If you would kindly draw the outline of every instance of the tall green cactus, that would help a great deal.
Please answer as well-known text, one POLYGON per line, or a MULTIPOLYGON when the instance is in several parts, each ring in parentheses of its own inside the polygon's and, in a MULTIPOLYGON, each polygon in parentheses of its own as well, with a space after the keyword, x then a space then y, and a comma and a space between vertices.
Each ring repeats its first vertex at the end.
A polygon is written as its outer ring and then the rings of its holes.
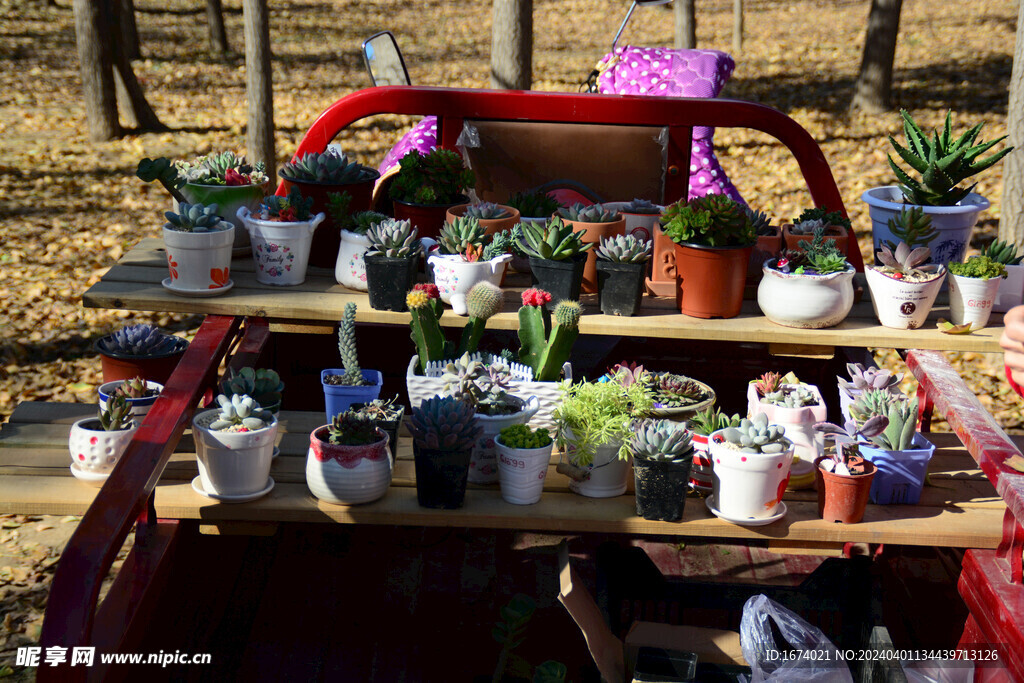
POLYGON ((362 372, 358 360, 355 333, 356 303, 349 302, 345 305, 343 315, 339 325, 338 340, 338 347, 345 373, 345 385, 360 385, 363 381, 362 372))
POLYGON ((499 312, 503 304, 503 293, 499 287, 487 281, 481 281, 473 286, 467 294, 467 306, 469 319, 464 329, 456 355, 460 356, 477 351, 479 341, 485 329, 488 319, 499 312))
POLYGON ((424 374, 427 362, 433 360, 440 360, 444 359, 445 339, 439 321, 442 311, 439 298, 431 296, 426 289, 414 289, 407 294, 406 303, 411 315, 410 325, 411 329, 411 337, 417 348, 419 373, 424 374))
POLYGON ((531 289, 523 292, 523 304, 518 313, 520 325, 519 336, 521 346, 519 356, 523 363, 534 369, 534 381, 557 381, 562 366, 568 359, 573 345, 579 333, 578 327, 581 313, 579 302, 561 301, 554 311, 554 326, 544 304, 550 300, 550 295, 542 290, 531 289))

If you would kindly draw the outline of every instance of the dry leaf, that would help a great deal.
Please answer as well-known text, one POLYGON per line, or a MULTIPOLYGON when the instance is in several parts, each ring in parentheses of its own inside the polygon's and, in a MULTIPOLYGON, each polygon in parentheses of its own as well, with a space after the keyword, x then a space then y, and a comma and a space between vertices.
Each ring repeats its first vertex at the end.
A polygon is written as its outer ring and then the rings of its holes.
POLYGON ((938 329, 944 333, 949 334, 971 334, 971 323, 967 323, 962 325, 955 325, 941 318, 937 322, 938 329))
POLYGON ((1018 454, 1014 454, 1004 461, 1005 465, 1020 472, 1024 473, 1024 457, 1018 454))

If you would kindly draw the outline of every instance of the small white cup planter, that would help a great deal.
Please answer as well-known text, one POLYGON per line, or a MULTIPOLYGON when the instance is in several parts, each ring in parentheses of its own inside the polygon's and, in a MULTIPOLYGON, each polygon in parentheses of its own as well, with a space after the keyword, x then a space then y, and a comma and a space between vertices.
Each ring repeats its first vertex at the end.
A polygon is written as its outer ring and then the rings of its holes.
POLYGON ((1024 303, 1024 265, 1005 265, 1006 277, 1001 279, 1001 283, 992 310, 994 312, 1004 313, 1016 306, 1024 303))
POLYGON ((725 445, 721 429, 709 437, 711 455, 713 462, 713 493, 716 507, 723 517, 738 521, 767 519, 776 515, 788 482, 793 456, 793 447, 779 454, 745 453, 725 445))
POLYGON ((341 240, 335 270, 336 281, 349 289, 360 291, 367 291, 367 286, 365 266, 363 259, 364 254, 369 247, 369 239, 364 235, 346 230, 340 230, 341 240))
MULTIPOLYGON (((206 185, 194 183, 186 183, 180 191, 189 203, 218 204, 219 214, 235 226, 233 249, 246 253, 250 245, 249 235, 242 221, 237 216, 238 209, 244 206, 251 210, 257 210, 269 187, 269 180, 260 185, 240 185, 236 186, 216 185, 206 185)), ((174 201, 174 211, 178 212, 178 204, 174 201)))
MULTIPOLYGON (((631 461, 619 459, 618 454, 622 443, 613 443, 597 446, 592 462, 588 465, 573 464, 586 472, 587 476, 582 480, 569 479, 569 490, 585 497, 598 498, 616 497, 625 493, 631 472, 631 461)), ((566 455, 572 464, 573 446, 568 446, 566 455)))
POLYGON ((476 283, 487 280, 496 286, 500 285, 501 279, 508 263, 512 258, 511 254, 503 254, 488 261, 467 262, 459 255, 442 255, 434 253, 430 255, 427 260, 433 271, 434 282, 437 286, 442 301, 452 306, 453 312, 457 315, 467 315, 466 295, 476 283))
POLYGON ((319 213, 308 221, 292 222, 267 221, 254 218, 245 206, 238 210, 237 214, 249 231, 257 281, 263 284, 286 286, 301 284, 305 279, 314 230, 325 218, 325 214, 319 213))
MULTIPOLYGON (((163 390, 163 385, 156 382, 146 381, 146 388, 155 393, 150 396, 135 398, 126 397, 126 401, 131 409, 131 415, 139 422, 147 414, 163 390)), ((108 400, 114 395, 117 388, 124 382, 118 380, 102 384, 98 389, 99 399, 99 406, 102 411, 106 409, 108 400)))
POLYGON ((523 448, 511 448, 504 445, 498 437, 494 442, 497 455, 501 496, 507 502, 519 505, 528 505, 537 503, 541 498, 553 448, 553 442, 543 447, 529 449, 523 448))
POLYGON ((865 269, 873 307, 877 318, 883 326, 896 329, 917 329, 923 325, 931 310, 945 277, 945 267, 940 268, 940 276, 925 282, 914 282, 892 278, 870 266, 865 269))
POLYGON ((317 499, 333 504, 350 505, 372 502, 384 496, 390 486, 392 475, 392 464, 389 455, 387 434, 378 429, 381 439, 371 444, 354 446, 329 444, 328 426, 324 425, 311 433, 305 471, 307 486, 317 499))
POLYGON ((763 276, 757 291, 758 304, 765 316, 773 323, 787 327, 813 329, 832 327, 842 322, 850 312, 854 299, 853 278, 856 271, 851 265, 847 270, 826 275, 783 273, 769 266, 775 263, 771 260, 762 267, 763 276))
POLYGON ((230 268, 236 227, 225 221, 222 225, 230 225, 227 229, 201 233, 186 232, 164 228, 163 235, 169 273, 169 278, 163 282, 163 286, 170 291, 187 295, 219 293, 227 291, 233 283, 230 279, 230 268))
POLYGON ((818 402, 814 405, 795 408, 784 407, 764 402, 758 395, 756 388, 752 382, 748 387, 748 415, 752 417, 759 413, 765 413, 770 423, 785 426, 785 436, 794 446, 796 455, 808 462, 814 462, 823 452, 823 436, 815 432, 813 424, 827 420, 827 408, 818 388, 809 384, 801 385, 812 393, 818 402))
POLYGON ((971 324, 971 330, 980 330, 986 326, 993 308, 994 303, 1003 279, 998 277, 985 280, 978 278, 960 276, 950 273, 949 297, 951 322, 955 325, 971 324))
POLYGON ((128 429, 113 431, 103 431, 98 418, 93 417, 77 421, 71 427, 68 443, 72 463, 70 468, 73 475, 80 480, 92 485, 99 486, 103 484, 131 441, 138 427, 138 421, 134 420, 128 429))
POLYGON ((220 409, 212 409, 197 414, 192 421, 193 434, 197 450, 200 485, 207 495, 224 498, 251 499, 269 491, 274 485, 269 475, 278 425, 276 416, 265 428, 246 432, 213 431, 207 427, 219 417, 220 409))
POLYGON ((484 484, 499 482, 498 464, 494 438, 506 427, 516 424, 526 424, 539 410, 539 400, 534 396, 525 401, 515 395, 509 396, 520 404, 520 411, 507 415, 488 415, 477 413, 475 416, 478 423, 482 428, 482 432, 473 449, 468 478, 469 483, 484 484))

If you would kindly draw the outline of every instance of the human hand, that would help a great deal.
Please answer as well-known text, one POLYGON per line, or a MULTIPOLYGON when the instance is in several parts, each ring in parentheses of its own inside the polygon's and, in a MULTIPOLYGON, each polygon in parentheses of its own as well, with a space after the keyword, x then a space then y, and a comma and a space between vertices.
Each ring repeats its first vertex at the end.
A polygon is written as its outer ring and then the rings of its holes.
POLYGON ((1013 307, 1004 316, 1004 331, 1000 339, 1000 345, 1004 351, 1004 362, 1009 369, 1012 379, 1019 385, 1024 386, 1024 305, 1013 307))

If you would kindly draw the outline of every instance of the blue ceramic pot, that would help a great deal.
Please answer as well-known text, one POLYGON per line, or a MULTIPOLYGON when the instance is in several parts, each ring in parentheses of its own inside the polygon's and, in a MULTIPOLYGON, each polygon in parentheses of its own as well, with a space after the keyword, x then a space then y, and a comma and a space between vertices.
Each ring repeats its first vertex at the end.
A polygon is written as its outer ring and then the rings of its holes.
POLYGON ((359 386, 339 385, 326 384, 325 377, 331 375, 345 375, 344 369, 326 369, 321 372, 321 379, 325 397, 327 423, 330 423, 335 415, 345 412, 354 403, 368 403, 378 398, 380 393, 383 379, 379 370, 362 370, 363 379, 373 384, 359 386))

